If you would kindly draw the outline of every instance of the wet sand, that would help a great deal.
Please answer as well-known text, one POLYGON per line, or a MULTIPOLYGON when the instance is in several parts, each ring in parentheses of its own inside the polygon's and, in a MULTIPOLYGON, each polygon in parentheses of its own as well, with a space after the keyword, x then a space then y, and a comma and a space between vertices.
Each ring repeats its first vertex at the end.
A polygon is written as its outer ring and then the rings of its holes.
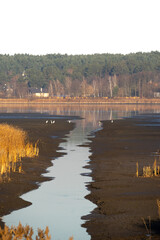
MULTIPOLYGON (((103 122, 104 129, 96 133, 96 137, 92 141, 90 145, 92 154, 91 157, 90 167, 93 171, 91 175, 94 181, 88 187, 91 192, 87 197, 88 199, 97 204, 98 207, 89 215, 85 219, 89 220, 84 225, 91 236, 91 240, 107 240, 112 239, 116 240, 125 239, 147 239, 146 236, 147 233, 141 217, 147 220, 149 215, 151 218, 151 228, 153 233, 159 234, 157 237, 151 239, 160 239, 160 223, 158 221, 158 212, 156 200, 160 198, 160 178, 158 177, 147 178, 141 177, 136 178, 136 163, 138 160, 139 166, 139 174, 142 174, 142 170, 143 166, 150 165, 152 166, 155 158, 155 153, 160 147, 160 125, 156 127, 156 119, 160 119, 160 116, 156 116, 152 126, 143 126, 143 124, 150 124, 151 120, 153 120, 153 116, 147 116, 139 118, 116 120, 112 123, 108 121, 103 122)), ((157 162, 160 166, 160 161, 157 156, 158 162, 157 162)))
MULTIPOLYGON (((24 130, 28 133, 29 141, 35 143, 38 139, 39 157, 35 158, 26 158, 22 159, 22 165, 23 173, 10 173, 10 181, 6 180, 0 183, 0 217, 10 213, 11 211, 19 209, 27 206, 31 204, 30 202, 27 202, 21 199, 19 196, 31 190, 35 189, 39 187, 39 183, 50 180, 50 178, 42 176, 41 174, 45 173, 47 168, 52 165, 51 160, 62 155, 63 153, 56 152, 58 151, 60 142, 65 141, 64 138, 66 134, 74 128, 74 123, 69 123, 65 120, 57 119, 55 124, 45 124, 46 119, 0 119, 0 123, 6 123, 11 124, 20 128, 24 130)), ((0 220, 0 226, 3 226, 3 222, 0 220)))

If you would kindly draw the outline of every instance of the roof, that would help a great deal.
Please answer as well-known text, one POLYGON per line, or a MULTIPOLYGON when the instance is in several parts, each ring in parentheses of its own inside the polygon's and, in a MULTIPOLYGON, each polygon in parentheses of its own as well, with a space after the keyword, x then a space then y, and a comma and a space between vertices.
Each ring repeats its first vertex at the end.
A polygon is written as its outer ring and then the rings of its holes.
POLYGON ((48 90, 43 88, 30 88, 29 91, 31 94, 40 93, 48 93, 48 90))

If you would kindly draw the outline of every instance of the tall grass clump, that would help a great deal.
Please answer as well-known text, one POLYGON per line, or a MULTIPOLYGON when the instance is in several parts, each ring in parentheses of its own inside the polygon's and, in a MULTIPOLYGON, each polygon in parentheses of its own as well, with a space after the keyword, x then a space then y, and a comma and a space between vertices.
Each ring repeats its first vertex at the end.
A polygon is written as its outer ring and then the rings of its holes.
MULTIPOLYGON (((16 127, 6 124, 0 124, 0 177, 7 173, 14 172, 16 171, 17 166, 17 162, 21 162, 21 158, 24 157, 33 157, 38 156, 39 152, 39 150, 37 147, 37 143, 33 146, 28 140, 27 133, 24 131, 16 127)), ((19 172, 23 171, 20 163, 18 170, 19 172)))
MULTIPOLYGON (((27 224, 24 228, 20 222, 19 225, 17 227, 13 227, 13 225, 10 229, 6 224, 3 230, 0 226, 0 239, 5 240, 14 240, 19 239, 33 240, 33 233, 34 233, 32 228, 28 225, 27 224)), ((50 240, 51 238, 50 234, 49 236, 49 230, 47 226, 44 232, 44 230, 38 229, 38 235, 36 235, 36 240, 50 240)))
POLYGON ((157 166, 157 160, 155 159, 153 166, 144 166, 143 169, 143 176, 145 177, 160 176, 160 168, 158 164, 157 166))
MULTIPOLYGON (((142 170, 142 174, 141 176, 146 177, 151 177, 155 176, 156 177, 160 177, 160 167, 157 163, 157 162, 156 158, 153 164, 153 166, 144 166, 142 170)), ((139 170, 138 161, 136 164, 136 176, 138 177, 140 176, 139 174, 139 170)))
MULTIPOLYGON (((31 227, 28 225, 27 224, 24 228, 20 222, 19 225, 16 227, 12 226, 10 229, 6 224, 3 230, 0 226, 0 239, 5 240, 14 240, 18 239, 29 240, 33 240, 33 232, 34 234, 32 227, 31 227)), ((51 240, 51 236, 49 234, 49 229, 47 226, 45 230, 38 229, 38 233, 35 237, 36 240, 51 240)), ((73 237, 70 237, 69 240, 73 240, 73 237)))

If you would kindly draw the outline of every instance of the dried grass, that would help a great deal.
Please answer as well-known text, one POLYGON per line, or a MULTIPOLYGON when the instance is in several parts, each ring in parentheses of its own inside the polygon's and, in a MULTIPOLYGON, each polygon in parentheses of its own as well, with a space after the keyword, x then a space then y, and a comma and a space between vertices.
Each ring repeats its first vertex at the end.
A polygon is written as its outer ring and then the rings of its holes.
MULTIPOLYGON (((28 138, 26 132, 20 129, 7 124, 0 124, 0 177, 7 173, 14 172, 16 171, 17 163, 17 162, 21 162, 21 158, 24 157, 33 157, 38 156, 39 152, 39 150, 36 143, 34 147, 28 140, 28 138)), ((19 164, 18 172, 22 172, 22 168, 21 164, 19 164)))
MULTIPOLYGON (((33 237, 33 229, 28 225, 27 224, 24 228, 20 222, 19 225, 16 227, 13 226, 10 228, 5 225, 4 229, 3 230, 0 226, 0 239, 5 240, 21 240, 19 239, 28 240, 33 240, 32 235, 33 237)), ((45 230, 38 229, 38 235, 36 235, 36 240, 51 240, 51 236, 49 234, 49 230, 48 225, 45 230)), ((69 240, 73 240, 73 237, 70 237, 69 240)))
MULTIPOLYGON (((146 177, 152 177, 154 176, 159 177, 160 175, 160 166, 158 165, 157 164, 157 160, 155 159, 153 166, 144 166, 143 168, 142 175, 140 176, 146 177)), ((136 164, 136 176, 139 177, 140 175, 139 176, 139 172, 138 161, 136 164)))
POLYGON ((136 166, 136 175, 138 178, 139 174, 139 166, 137 161, 136 166))
MULTIPOLYGON (((17 227, 13 227, 13 226, 10 228, 5 225, 4 229, 0 228, 0 239, 4 240, 8 240, 23 239, 32 240, 33 233, 34 233, 32 228, 28 225, 27 224, 24 228, 20 222, 19 225, 17 227)), ((42 240, 40 239, 49 240, 51 239, 51 237, 49 234, 49 230, 47 226, 45 230, 45 231, 38 229, 38 235, 36 236, 36 240, 42 240)))
POLYGON ((148 240, 151 240, 152 238, 151 225, 151 219, 149 215, 148 220, 148 224, 147 224, 145 219, 143 218, 141 218, 145 227, 147 234, 148 240))

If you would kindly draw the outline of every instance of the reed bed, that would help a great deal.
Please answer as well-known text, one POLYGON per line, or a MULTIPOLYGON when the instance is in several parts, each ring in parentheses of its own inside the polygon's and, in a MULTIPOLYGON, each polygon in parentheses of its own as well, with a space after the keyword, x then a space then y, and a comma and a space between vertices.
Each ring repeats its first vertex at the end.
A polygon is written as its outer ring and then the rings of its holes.
POLYGON ((0 175, 1 179, 5 174, 12 172, 10 171, 15 172, 16 170, 20 172, 22 171, 22 167, 21 162, 22 157, 33 157, 38 156, 39 152, 39 150, 37 146, 37 142, 34 146, 28 141, 28 137, 26 132, 18 128, 11 125, 5 124, 0 124, 0 175), (17 163, 20 163, 18 169, 17 168, 17 163))
POLYGON ((142 175, 139 174, 139 166, 137 161, 136 166, 136 175, 137 177, 141 176, 146 177, 152 177, 154 176, 159 177, 160 175, 160 166, 158 165, 157 164, 157 160, 155 159, 153 166, 144 166, 142 171, 142 175))
MULTIPOLYGON (((32 240, 33 238, 33 232, 34 234, 32 227, 31 227, 28 225, 27 224, 24 228, 20 222, 19 225, 17 227, 13 227, 13 226, 10 228, 5 225, 4 229, 3 230, 0 226, 0 239, 5 240, 16 240, 21 239, 32 240)), ((51 238, 51 236, 49 234, 49 229, 47 226, 45 230, 38 229, 38 234, 37 234, 35 239, 38 240, 50 240, 51 238)), ((69 240, 73 240, 73 237, 70 237, 69 240)))

